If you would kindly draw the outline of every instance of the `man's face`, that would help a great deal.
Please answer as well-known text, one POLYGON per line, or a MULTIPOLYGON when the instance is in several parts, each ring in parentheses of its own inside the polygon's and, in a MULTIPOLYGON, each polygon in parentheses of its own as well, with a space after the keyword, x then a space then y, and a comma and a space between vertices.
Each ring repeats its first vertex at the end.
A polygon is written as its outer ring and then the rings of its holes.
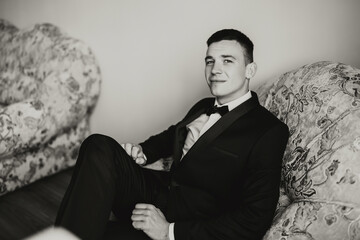
POLYGON ((211 92, 217 99, 220 104, 223 104, 233 100, 245 94, 249 91, 249 79, 246 78, 246 71, 245 60, 242 47, 236 40, 223 40, 221 41, 212 43, 207 50, 205 61, 205 74, 206 80, 211 92))

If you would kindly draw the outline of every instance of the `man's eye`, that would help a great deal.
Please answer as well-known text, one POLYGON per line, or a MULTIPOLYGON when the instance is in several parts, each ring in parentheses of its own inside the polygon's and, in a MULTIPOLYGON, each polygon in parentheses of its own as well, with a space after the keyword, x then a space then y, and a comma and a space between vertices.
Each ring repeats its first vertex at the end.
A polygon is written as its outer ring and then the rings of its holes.
POLYGON ((204 62, 206 63, 204 64, 209 65, 211 65, 215 62, 211 60, 209 60, 204 62))
POLYGON ((234 61, 227 59, 226 60, 225 58, 224 63, 232 63, 234 61))

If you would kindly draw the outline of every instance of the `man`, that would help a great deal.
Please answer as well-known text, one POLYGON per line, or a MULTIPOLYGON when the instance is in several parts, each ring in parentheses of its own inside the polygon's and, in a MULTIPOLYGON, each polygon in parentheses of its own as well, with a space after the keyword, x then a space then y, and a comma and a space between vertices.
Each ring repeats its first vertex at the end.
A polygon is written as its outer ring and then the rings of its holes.
POLYGON ((110 137, 99 135, 92 135, 83 142, 71 182, 58 213, 56 224, 65 227, 84 239, 100 239, 105 231, 108 218, 111 211, 121 220, 116 227, 120 228, 127 224, 133 227, 126 230, 143 239, 174 239, 179 240, 202 239, 206 240, 219 239, 261 239, 271 223, 278 199, 281 166, 282 158, 289 134, 287 126, 260 105, 255 93, 249 91, 249 82, 256 72, 256 65, 253 61, 253 44, 249 38, 239 31, 231 29, 224 29, 213 34, 207 41, 208 48, 205 59, 205 75, 207 83, 214 98, 207 98, 200 101, 193 106, 183 120, 157 135, 151 137, 138 145, 129 143, 120 145, 110 137), (145 169, 140 166, 168 157, 175 159, 169 172, 161 172, 145 169))

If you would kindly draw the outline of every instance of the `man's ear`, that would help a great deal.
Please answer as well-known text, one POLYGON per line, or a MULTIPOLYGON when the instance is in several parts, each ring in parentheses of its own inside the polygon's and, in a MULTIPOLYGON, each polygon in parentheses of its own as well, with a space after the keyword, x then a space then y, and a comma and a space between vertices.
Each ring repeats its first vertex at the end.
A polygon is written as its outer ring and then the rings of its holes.
POLYGON ((254 62, 247 64, 245 71, 245 77, 249 79, 250 79, 255 76, 257 69, 257 64, 254 62))

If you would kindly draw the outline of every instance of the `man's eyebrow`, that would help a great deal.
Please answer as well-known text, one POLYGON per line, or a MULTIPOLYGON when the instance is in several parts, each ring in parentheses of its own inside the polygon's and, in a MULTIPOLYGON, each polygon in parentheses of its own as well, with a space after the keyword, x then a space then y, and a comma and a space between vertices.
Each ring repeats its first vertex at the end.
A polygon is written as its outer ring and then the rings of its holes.
POLYGON ((221 55, 222 58, 231 58, 236 59, 233 55, 221 55))
MULTIPOLYGON (((222 58, 229 58, 236 59, 233 55, 221 55, 222 58)), ((205 58, 205 62, 206 60, 215 59, 211 56, 206 56, 205 58)))

